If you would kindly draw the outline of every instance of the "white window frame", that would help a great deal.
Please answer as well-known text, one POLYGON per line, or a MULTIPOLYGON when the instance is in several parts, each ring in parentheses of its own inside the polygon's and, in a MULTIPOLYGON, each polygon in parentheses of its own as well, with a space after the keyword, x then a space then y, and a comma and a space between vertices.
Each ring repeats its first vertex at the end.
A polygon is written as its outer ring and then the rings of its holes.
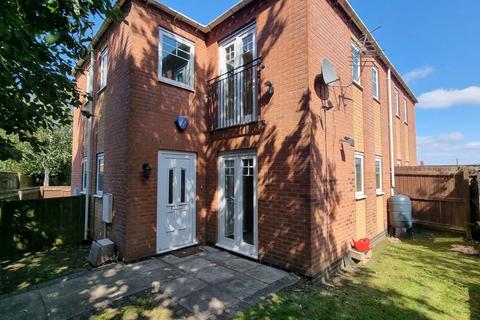
POLYGON ((99 91, 103 90, 106 86, 107 85, 108 73, 108 48, 106 47, 101 51, 100 66, 100 87, 99 91))
POLYGON ((179 87, 185 89, 189 90, 194 91, 195 81, 194 74, 195 76, 195 44, 192 42, 182 37, 163 28, 159 28, 159 33, 158 56, 158 81, 162 82, 179 87), (162 68, 163 58, 162 54, 163 50, 162 48, 163 44, 163 39, 164 35, 190 47, 191 51, 189 65, 190 63, 190 75, 189 73, 190 80, 190 84, 185 84, 185 83, 170 79, 162 76, 162 68))
POLYGON ((398 89, 395 89, 394 91, 395 107, 395 115, 398 117, 400 117, 400 113, 399 100, 399 93, 398 89))
POLYGON ((352 62, 352 80, 359 85, 361 85, 361 52, 359 47, 353 42, 352 42, 351 46, 352 50, 351 54, 352 62), (358 52, 358 64, 354 63, 356 62, 354 56, 354 51, 358 52), (357 69, 358 73, 358 79, 355 79, 354 75, 355 73, 355 69, 357 69))
POLYGON ((82 170, 81 187, 81 191, 82 193, 86 193, 87 189, 87 182, 88 184, 87 177, 87 157, 83 157, 82 162, 82 170))
MULTIPOLYGON (((235 65, 237 69, 242 65, 240 62, 241 56, 240 52, 242 47, 242 39, 252 34, 253 48, 253 60, 258 59, 257 47, 256 26, 255 22, 235 32, 230 36, 219 43, 219 74, 221 75, 226 73, 225 64, 225 49, 234 43, 235 53, 235 65)), ((240 119, 235 119, 231 121, 225 121, 224 125, 222 125, 222 118, 227 116, 220 111, 224 108, 219 108, 218 113, 218 125, 220 128, 224 127, 228 127, 232 125, 253 122, 257 120, 258 101, 257 98, 258 89, 257 78, 257 71, 254 67, 253 78, 253 105, 252 115, 244 115, 243 112, 242 100, 239 95, 240 91, 235 86, 234 107, 234 113, 238 112, 235 108, 239 108, 240 119)), ((222 100, 219 105, 226 103, 222 100)))
POLYGON ((364 182, 365 184, 364 169, 364 153, 359 152, 355 152, 354 162, 354 166, 355 186, 355 195, 356 199, 362 199, 366 198, 365 195, 365 189, 364 182), (361 175, 362 179, 361 184, 361 191, 357 191, 357 180, 356 161, 357 159, 361 159, 361 175))
POLYGON ((375 184, 378 184, 377 183, 377 164, 379 164, 379 170, 380 168, 379 176, 380 188, 376 185, 376 191, 377 195, 383 194, 383 185, 382 168, 382 157, 380 156, 375 156, 375 184))
POLYGON ((379 73, 378 68, 375 64, 372 68, 372 73, 373 97, 377 99, 379 99, 379 73))
MULTIPOLYGON (((104 167, 105 166, 104 153, 99 153, 97 154, 96 165, 96 190, 95 194, 98 196, 102 196, 103 195, 104 181, 103 179, 103 181, 102 190, 99 190, 99 168, 100 160, 104 161, 103 162, 104 167)), ((106 176, 102 177, 105 178, 105 177, 106 176)))
POLYGON ((408 114, 407 99, 404 99, 404 123, 407 124, 408 124, 408 114))

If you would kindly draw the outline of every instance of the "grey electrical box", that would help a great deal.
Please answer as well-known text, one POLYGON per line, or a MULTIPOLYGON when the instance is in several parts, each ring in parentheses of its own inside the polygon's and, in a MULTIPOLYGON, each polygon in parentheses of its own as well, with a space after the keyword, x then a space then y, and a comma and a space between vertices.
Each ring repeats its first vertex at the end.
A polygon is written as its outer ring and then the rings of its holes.
POLYGON ((98 266, 103 264, 113 259, 114 255, 114 243, 109 239, 100 239, 102 240, 93 241, 92 243, 90 252, 88 257, 88 261, 94 266, 98 266))
POLYGON ((103 194, 102 205, 102 218, 103 222, 108 223, 112 223, 112 211, 113 199, 113 195, 111 194, 105 193, 103 194))

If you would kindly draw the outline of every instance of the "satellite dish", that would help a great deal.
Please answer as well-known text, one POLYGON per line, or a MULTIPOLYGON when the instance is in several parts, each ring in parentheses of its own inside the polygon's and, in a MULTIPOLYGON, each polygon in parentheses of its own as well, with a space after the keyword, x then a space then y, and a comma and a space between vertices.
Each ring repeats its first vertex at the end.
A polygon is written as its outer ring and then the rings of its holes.
POLYGON ((326 85, 329 85, 339 80, 336 70, 335 66, 326 58, 322 58, 321 62, 322 74, 323 79, 326 85))

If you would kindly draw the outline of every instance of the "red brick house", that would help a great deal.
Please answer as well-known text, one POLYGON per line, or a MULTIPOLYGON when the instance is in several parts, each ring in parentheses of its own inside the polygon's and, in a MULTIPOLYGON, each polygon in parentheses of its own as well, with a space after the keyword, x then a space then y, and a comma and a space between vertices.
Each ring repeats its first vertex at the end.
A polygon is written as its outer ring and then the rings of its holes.
POLYGON ((130 260, 157 254, 200 243, 209 243, 267 263, 312 276, 321 274, 336 266, 350 247, 351 240, 366 237, 377 239, 384 235, 387 224, 386 201, 394 184, 391 173, 396 165, 416 165, 415 97, 346 0, 244 0, 208 25, 203 25, 153 0, 125 0, 118 3, 128 24, 106 21, 92 42, 94 54, 78 64, 82 69, 76 74, 78 90, 92 94, 92 100, 74 111, 72 188, 88 194, 89 234, 94 239, 108 237, 114 241, 123 260, 130 260), (327 87, 321 82, 323 58, 327 58, 336 68, 339 80, 327 87), (113 220, 103 228, 102 211, 105 194, 113 195, 113 220))

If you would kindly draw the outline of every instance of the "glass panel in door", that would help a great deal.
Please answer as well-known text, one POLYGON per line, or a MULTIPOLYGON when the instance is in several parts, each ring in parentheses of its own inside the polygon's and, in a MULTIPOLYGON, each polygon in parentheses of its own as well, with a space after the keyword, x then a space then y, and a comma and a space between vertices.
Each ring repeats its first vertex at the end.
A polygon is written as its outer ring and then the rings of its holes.
POLYGON ((225 193, 225 217, 224 236, 227 238, 234 239, 235 221, 235 160, 225 160, 225 187, 224 185, 225 193))
POLYGON ((254 158, 248 158, 246 159, 242 159, 242 210, 243 216, 242 237, 242 241, 250 245, 254 245, 254 190, 255 192, 254 183, 254 158))

